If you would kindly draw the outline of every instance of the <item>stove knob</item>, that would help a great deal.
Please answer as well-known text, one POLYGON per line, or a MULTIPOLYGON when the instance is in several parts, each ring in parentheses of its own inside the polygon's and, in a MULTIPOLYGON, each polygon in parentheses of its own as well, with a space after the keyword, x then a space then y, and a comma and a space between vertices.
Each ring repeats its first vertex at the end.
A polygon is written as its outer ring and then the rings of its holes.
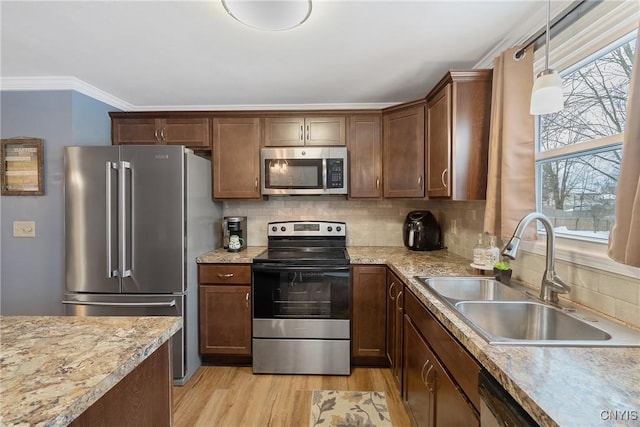
POLYGON ((286 231, 286 227, 284 226, 282 226, 281 229, 282 232, 285 232, 286 231))
POLYGON ((272 232, 276 232, 277 231, 277 227, 276 226, 272 226, 272 232))
POLYGON ((337 232, 340 232, 341 230, 341 226, 337 226, 336 229, 337 232))
POLYGON ((330 226, 329 225, 327 229, 328 231, 329 232, 330 232, 334 229, 330 226))

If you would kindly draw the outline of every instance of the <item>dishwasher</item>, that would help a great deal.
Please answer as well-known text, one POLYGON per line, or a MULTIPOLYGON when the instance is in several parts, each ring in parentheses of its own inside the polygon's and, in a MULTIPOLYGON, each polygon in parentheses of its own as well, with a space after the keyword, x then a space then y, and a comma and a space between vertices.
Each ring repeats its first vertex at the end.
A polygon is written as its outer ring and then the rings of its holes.
POLYGON ((482 370, 479 374, 479 383, 478 387, 481 398, 480 417, 480 423, 481 427, 531 427, 538 425, 531 417, 513 398, 486 370, 482 370))

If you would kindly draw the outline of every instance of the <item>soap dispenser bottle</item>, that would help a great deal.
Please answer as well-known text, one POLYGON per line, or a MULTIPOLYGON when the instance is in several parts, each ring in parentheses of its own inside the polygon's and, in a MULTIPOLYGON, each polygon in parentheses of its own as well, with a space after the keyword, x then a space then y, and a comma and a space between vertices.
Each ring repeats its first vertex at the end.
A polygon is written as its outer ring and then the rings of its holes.
POLYGON ((479 232, 477 244, 473 247, 473 263, 475 268, 480 268, 484 266, 486 256, 485 255, 486 249, 483 243, 483 234, 479 232))
POLYGON ((492 269, 499 260, 500 255, 500 251, 496 244, 496 236, 490 236, 490 241, 489 245, 486 249, 485 256, 485 261, 484 263, 486 268, 492 269))

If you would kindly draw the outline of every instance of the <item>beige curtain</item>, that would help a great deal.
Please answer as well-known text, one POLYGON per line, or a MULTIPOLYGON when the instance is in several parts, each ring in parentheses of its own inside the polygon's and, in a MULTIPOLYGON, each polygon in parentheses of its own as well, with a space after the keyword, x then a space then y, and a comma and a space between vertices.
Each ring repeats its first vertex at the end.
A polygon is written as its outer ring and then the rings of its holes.
MULTIPOLYGON (((484 225, 484 232, 506 239, 511 237, 520 219, 527 214, 536 210, 535 195, 535 132, 534 117, 529 112, 530 99, 533 82, 533 47, 528 48, 520 59, 516 59, 513 55, 523 47, 516 47, 504 52, 494 60, 489 148, 487 191, 484 225)), ((524 238, 535 238, 535 227, 530 226, 524 238)))
POLYGON ((640 50, 640 30, 636 45, 636 50, 632 73, 626 119, 626 125, 622 149, 623 157, 618 181, 616 203, 616 215, 615 222, 610 235, 608 256, 614 260, 624 264, 640 267, 640 50))

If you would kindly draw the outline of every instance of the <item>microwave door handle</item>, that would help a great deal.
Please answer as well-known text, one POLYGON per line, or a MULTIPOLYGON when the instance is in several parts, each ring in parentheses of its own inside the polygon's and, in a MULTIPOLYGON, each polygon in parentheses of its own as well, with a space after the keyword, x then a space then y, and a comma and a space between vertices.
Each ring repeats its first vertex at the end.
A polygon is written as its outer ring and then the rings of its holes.
POLYGON ((325 190, 327 189, 327 161, 324 157, 322 160, 322 189, 325 190))

